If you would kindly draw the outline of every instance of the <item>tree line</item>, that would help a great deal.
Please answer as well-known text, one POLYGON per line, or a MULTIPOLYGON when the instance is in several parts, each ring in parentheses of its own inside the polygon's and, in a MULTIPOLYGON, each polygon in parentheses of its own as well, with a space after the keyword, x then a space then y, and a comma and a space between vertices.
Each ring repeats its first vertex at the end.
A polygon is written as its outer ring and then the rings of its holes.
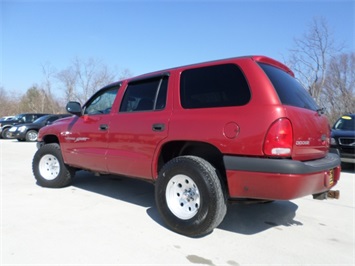
POLYGON ((58 71, 54 69, 51 65, 42 65, 43 80, 41 84, 32 85, 23 95, 18 95, 14 92, 7 92, 4 87, 0 87, 0 117, 7 115, 11 115, 28 112, 49 113, 65 113, 65 106, 68 101, 77 101, 83 104, 93 94, 100 88, 119 79, 130 77, 132 73, 127 69, 119 72, 119 75, 113 70, 99 60, 91 58, 86 60, 75 58, 68 67, 58 71), (58 98, 58 91, 62 93, 58 98), (53 89, 55 85, 57 88, 53 89))
MULTIPOLYGON (((344 45, 334 40, 333 34, 324 18, 314 18, 307 28, 303 36, 294 40, 294 47, 290 49, 288 58, 283 61, 294 72, 296 77, 315 100, 320 107, 324 108, 331 123, 344 114, 355 113, 355 53, 344 53, 344 45)), ((131 73, 127 68, 118 74, 100 61, 92 58, 86 60, 75 58, 68 67, 58 71, 54 70, 50 65, 42 65, 43 80, 41 84, 30 87, 23 95, 7 92, 4 87, 0 87, 0 117, 7 115, 29 112, 54 113, 63 113, 66 102, 75 100, 83 104, 90 96, 100 88, 114 81, 129 77, 131 73), (57 96, 58 89, 62 94, 61 98, 57 96), (53 86, 57 87, 54 92, 53 86)))

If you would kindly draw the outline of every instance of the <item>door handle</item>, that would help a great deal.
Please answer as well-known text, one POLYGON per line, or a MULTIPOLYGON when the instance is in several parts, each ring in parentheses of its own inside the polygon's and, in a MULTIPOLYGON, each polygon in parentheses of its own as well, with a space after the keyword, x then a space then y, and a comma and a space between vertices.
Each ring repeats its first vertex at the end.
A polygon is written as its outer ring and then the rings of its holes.
POLYGON ((154 131, 164 131, 165 129, 165 124, 157 123, 158 124, 153 124, 152 129, 154 131))
POLYGON ((105 131, 108 130, 108 125, 106 124, 101 124, 99 127, 99 128, 101 131, 105 131))

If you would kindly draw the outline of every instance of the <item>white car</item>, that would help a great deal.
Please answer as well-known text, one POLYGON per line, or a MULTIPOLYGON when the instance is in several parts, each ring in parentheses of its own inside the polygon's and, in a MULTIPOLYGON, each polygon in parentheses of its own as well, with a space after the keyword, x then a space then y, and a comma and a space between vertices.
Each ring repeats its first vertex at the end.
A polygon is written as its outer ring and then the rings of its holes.
POLYGON ((15 117, 13 116, 5 116, 1 118, 0 117, 0 121, 9 121, 13 119, 15 117))

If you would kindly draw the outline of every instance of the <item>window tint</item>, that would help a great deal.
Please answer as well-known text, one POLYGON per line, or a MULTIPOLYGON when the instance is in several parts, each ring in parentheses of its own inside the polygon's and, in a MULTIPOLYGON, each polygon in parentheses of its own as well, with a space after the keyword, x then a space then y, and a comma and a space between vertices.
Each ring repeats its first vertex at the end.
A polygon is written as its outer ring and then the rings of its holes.
POLYGON ((106 114, 110 113, 113 104, 117 93, 119 88, 118 87, 114 87, 99 92, 98 94, 94 95, 86 105, 85 109, 84 114, 106 114))
POLYGON ((23 122, 30 122, 35 120, 36 118, 36 116, 31 114, 26 114, 22 119, 23 122))
POLYGON ((335 124, 333 128, 334 129, 338 130, 342 130, 355 131, 355 119, 352 118, 354 117, 348 116, 344 116, 338 120, 335 124))
POLYGON ((165 108, 166 102, 167 91, 168 81, 168 76, 153 78, 145 80, 136 81, 129 84, 127 88, 120 108, 120 112, 150 111, 155 110, 160 110, 165 108))
POLYGON ((272 66, 265 64, 259 64, 269 78, 273 85, 279 97, 282 104, 294 106, 308 109, 312 110, 316 110, 318 109, 317 105, 313 99, 310 95, 302 86, 297 80, 282 70, 272 66))
POLYGON ((50 115, 44 115, 46 116, 42 116, 38 118, 36 120, 35 119, 33 123, 41 123, 46 120, 49 116, 50 115))
POLYGON ((54 117, 49 118, 47 122, 47 123, 52 122, 59 119, 59 117, 58 116, 54 116, 54 117))
POLYGON ((180 95, 183 108, 205 108, 214 107, 237 106, 245 105, 249 102, 251 95, 247 82, 241 70, 236 65, 230 64, 212 66, 186 70, 181 74, 180 95))

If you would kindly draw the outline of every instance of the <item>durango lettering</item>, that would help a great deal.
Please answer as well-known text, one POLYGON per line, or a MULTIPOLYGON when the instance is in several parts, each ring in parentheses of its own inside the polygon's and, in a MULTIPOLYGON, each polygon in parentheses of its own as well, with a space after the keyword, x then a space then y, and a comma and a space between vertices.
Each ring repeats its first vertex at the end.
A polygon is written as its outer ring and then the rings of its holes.
POLYGON ((296 141, 296 145, 299 146, 301 146, 310 145, 310 141, 296 141))

